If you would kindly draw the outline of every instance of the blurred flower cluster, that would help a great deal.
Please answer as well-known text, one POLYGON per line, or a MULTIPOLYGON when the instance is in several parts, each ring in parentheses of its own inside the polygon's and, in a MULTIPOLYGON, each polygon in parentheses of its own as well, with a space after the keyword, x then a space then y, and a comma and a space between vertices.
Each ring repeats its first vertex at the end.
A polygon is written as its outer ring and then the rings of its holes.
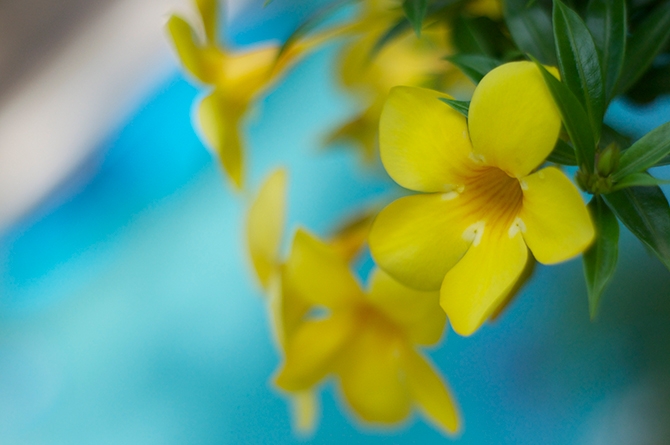
POLYGON ((330 42, 339 41, 338 77, 345 92, 358 100, 359 110, 345 122, 334 123, 325 145, 349 145, 359 151, 363 163, 381 162, 391 178, 402 188, 418 192, 391 202, 380 211, 374 207, 324 240, 301 228, 286 234, 288 172, 280 167, 266 179, 251 202, 246 223, 249 257, 266 297, 276 343, 283 359, 273 381, 290 399, 297 432, 308 433, 317 426, 319 385, 333 377, 352 412, 365 422, 389 425, 404 421, 414 408, 445 435, 455 434, 462 428, 457 406, 445 381, 423 350, 441 342, 447 323, 460 335, 471 336, 486 322, 497 317, 532 276, 536 263, 551 265, 582 255, 592 318, 616 267, 620 221, 670 269, 670 207, 660 185, 666 182, 647 173, 649 168, 670 163, 670 124, 662 125, 634 143, 602 122, 608 106, 615 97, 625 95, 632 100, 647 100, 665 92, 662 82, 651 88, 646 80, 670 61, 670 5, 666 2, 627 2, 623 0, 555 1, 497 0, 367 0, 335 2, 300 26, 284 43, 232 50, 219 40, 221 5, 215 0, 195 0, 199 23, 192 23, 173 15, 166 26, 184 69, 207 90, 198 106, 197 123, 235 189, 245 188, 245 145, 241 125, 250 108, 302 57, 330 42), (368 251, 377 266, 364 287, 354 272, 354 262, 368 251), (281 246, 288 235, 291 250, 283 256, 281 246), (330 20, 343 8, 345 18, 330 20), (592 195, 587 206, 583 194, 592 195))

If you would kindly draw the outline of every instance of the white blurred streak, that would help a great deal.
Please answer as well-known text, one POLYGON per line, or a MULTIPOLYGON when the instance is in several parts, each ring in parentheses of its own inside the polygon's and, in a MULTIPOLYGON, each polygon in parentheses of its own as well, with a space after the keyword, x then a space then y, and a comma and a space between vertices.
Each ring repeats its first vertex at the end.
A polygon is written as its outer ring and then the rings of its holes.
MULTIPOLYGON (((41 71, 24 81, 22 85, 0 105, 0 231, 41 201, 48 192, 64 180, 75 167, 80 165, 106 134, 136 107, 151 86, 177 68, 163 28, 169 12, 186 10, 190 3, 186 0, 118 0, 107 11, 88 23, 52 58, 44 62, 41 71)), ((228 18, 240 9, 238 4, 246 0, 237 0, 229 3, 228 18)))

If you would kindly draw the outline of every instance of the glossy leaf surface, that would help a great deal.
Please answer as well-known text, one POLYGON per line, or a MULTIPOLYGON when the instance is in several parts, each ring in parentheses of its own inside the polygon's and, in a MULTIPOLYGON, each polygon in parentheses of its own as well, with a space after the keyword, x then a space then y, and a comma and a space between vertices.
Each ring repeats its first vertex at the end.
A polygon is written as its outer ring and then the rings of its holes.
POLYGON ((591 319, 595 318, 603 292, 614 274, 618 258, 619 223, 610 209, 600 196, 594 196, 589 206, 597 234, 594 243, 583 255, 583 262, 588 294, 589 308, 591 319))
POLYGON ((631 187, 605 195, 605 199, 621 222, 657 256, 666 267, 670 268, 670 207, 662 190, 657 186, 650 187, 631 187))
POLYGON ((595 140, 599 140, 605 101, 602 74, 595 44, 588 29, 577 13, 566 6, 559 0, 554 0, 553 16, 554 36, 562 80, 579 100, 587 112, 592 129, 595 135, 595 140))

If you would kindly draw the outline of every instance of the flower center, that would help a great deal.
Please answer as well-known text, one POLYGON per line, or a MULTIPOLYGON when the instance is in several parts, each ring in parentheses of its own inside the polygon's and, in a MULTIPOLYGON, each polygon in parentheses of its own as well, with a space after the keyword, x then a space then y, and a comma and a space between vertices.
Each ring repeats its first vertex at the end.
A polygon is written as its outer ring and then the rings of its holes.
POLYGON ((363 303, 357 309, 357 314, 359 322, 359 325, 365 329, 372 329, 388 338, 393 338, 401 336, 401 332, 402 330, 397 323, 392 320, 386 315, 381 312, 378 308, 374 307, 367 303, 363 303))
POLYGON ((494 167, 483 167, 472 171, 465 179, 460 199, 462 203, 463 219, 477 239, 476 235, 481 236, 484 227, 495 230, 508 231, 514 223, 521 208, 523 199, 523 193, 519 180, 510 176, 501 169, 494 167))

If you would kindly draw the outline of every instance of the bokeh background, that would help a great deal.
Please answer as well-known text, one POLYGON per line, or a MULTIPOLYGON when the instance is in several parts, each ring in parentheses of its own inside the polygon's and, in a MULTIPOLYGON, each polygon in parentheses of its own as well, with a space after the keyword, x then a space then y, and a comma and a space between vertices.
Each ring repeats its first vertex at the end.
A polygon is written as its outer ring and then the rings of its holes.
MULTIPOLYGON (((299 224, 323 235, 367 205, 383 202, 395 189, 381 168, 362 166, 353 150, 320 150, 325 133, 355 110, 357 104, 338 87, 336 71, 337 44, 330 44, 295 67, 247 120, 250 190, 236 195, 191 126, 192 104, 202 93, 179 70, 161 27, 170 11, 185 9, 185 2, 163 0, 45 1, 3 0, 0 9, 0 444, 137 444, 442 443, 446 440, 418 416, 390 431, 363 425, 348 412, 332 383, 323 385, 321 423, 311 439, 292 436, 287 404, 269 382, 279 360, 270 335, 263 297, 252 275, 243 242, 243 218, 252 193, 272 169, 283 164, 290 170, 289 235, 299 224)), ((468 444, 670 444, 670 273, 624 229, 617 276, 605 296, 598 321, 590 322, 580 260, 536 269, 536 275, 501 318, 467 339, 448 331, 441 346, 429 352, 448 380, 460 404, 465 431, 452 442, 468 444)), ((271 38, 285 38, 300 21, 327 1, 276 0, 265 10, 258 1, 230 1, 224 37, 232 44, 245 45, 271 38)), ((670 97, 642 108, 618 101, 611 108, 607 121, 623 132, 637 137, 670 119, 670 97)), ((670 171, 660 169, 657 175, 668 178, 670 171)), ((360 266, 363 278, 369 262, 360 266)))

